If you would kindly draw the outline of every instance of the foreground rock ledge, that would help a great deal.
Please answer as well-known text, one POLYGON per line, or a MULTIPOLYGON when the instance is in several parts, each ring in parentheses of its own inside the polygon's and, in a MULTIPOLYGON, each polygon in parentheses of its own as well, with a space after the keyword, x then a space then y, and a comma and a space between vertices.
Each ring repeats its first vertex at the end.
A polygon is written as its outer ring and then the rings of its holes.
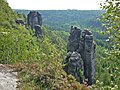
POLYGON ((17 72, 12 72, 14 71, 5 65, 1 64, 0 65, 0 90, 16 90, 18 78, 17 80, 17 72))

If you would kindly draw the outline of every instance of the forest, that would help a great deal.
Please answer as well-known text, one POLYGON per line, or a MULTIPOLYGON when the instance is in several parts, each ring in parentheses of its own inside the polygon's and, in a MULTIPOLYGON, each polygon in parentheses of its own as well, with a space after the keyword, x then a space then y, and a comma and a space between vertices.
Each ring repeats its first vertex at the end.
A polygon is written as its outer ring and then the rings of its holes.
POLYGON ((40 38, 35 36, 35 30, 28 25, 25 26, 17 24, 15 21, 17 19, 21 19, 25 22, 27 22, 27 15, 32 10, 24 10, 14 9, 12 10, 8 3, 4 0, 0 0, 0 57, 0 64, 7 64, 11 65, 19 73, 18 77, 20 81, 20 85, 17 86, 21 90, 120 90, 120 0, 106 0, 105 3, 101 3, 102 10, 36 10, 41 14, 42 18, 42 22, 43 22, 41 27, 43 32, 44 37, 40 38), (88 29, 92 32, 94 39, 93 39, 96 45, 96 66, 95 71, 94 84, 90 86, 87 86, 83 84, 78 82, 75 77, 66 73, 63 69, 63 63, 67 55, 67 47, 68 39, 70 35, 70 27, 72 26, 79 27, 82 31, 88 29))

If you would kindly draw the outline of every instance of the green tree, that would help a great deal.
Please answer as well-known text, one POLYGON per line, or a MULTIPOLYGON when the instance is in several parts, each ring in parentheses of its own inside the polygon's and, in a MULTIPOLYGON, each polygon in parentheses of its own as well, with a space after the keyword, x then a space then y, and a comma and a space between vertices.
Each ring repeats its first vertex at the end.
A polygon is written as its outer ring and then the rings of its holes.
POLYGON ((119 56, 120 59, 120 1, 118 0, 105 0, 107 1, 102 4, 101 5, 102 9, 106 11, 102 16, 101 22, 102 20, 103 24, 106 28, 106 33, 109 34, 110 38, 109 36, 110 42, 112 43, 114 50, 115 48, 116 54, 115 55, 119 56))
POLYGON ((100 80, 99 84, 97 81, 96 83, 98 86, 99 90, 109 90, 113 89, 116 90, 120 90, 120 85, 119 87, 120 83, 120 1, 118 0, 105 0, 105 2, 103 3, 101 3, 101 8, 106 11, 105 12, 102 16, 101 21, 102 21, 104 26, 106 29, 106 34, 109 35, 109 43, 107 43, 112 45, 110 46, 112 46, 110 50, 104 50, 105 53, 104 57, 99 58, 97 64, 97 72, 98 76, 97 78, 99 82, 100 80), (102 87, 99 85, 102 84, 102 87))

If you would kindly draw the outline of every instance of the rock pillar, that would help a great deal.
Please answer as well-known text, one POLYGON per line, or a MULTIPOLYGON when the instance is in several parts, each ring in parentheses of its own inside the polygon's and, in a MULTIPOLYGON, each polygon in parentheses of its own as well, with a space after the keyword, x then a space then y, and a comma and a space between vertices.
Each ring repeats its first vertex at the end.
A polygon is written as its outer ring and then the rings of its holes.
POLYGON ((83 83, 84 76, 87 80, 88 78, 88 84, 91 85, 94 83, 94 78, 95 68, 96 52, 96 46, 93 41, 93 36, 91 32, 92 31, 86 30, 84 30, 81 36, 81 30, 76 27, 71 26, 70 35, 68 40, 67 49, 67 56, 64 62, 65 66, 64 65, 64 70, 69 74, 73 75, 80 83, 83 83))
POLYGON ((27 22, 30 27, 35 30, 35 36, 39 37, 43 37, 43 33, 41 28, 42 24, 42 19, 41 14, 37 13, 39 12, 34 11, 30 11, 30 12, 27 16, 27 22))

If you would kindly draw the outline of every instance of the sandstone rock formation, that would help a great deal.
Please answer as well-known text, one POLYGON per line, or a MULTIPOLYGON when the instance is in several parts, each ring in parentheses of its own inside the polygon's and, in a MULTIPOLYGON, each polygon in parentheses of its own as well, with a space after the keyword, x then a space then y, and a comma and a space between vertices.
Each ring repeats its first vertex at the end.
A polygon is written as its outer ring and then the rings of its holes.
POLYGON ((30 11, 30 12, 27 16, 27 22, 30 27, 31 25, 31 28, 35 30, 35 36, 39 37, 43 37, 43 32, 41 28, 42 24, 42 19, 41 14, 37 13, 39 12, 34 11, 30 11))
POLYGON ((0 64, 0 90, 17 90, 17 80, 18 82, 17 76, 18 78, 18 74, 19 73, 15 72, 7 66, 2 64, 0 64))
POLYGON ((79 46, 80 37, 81 31, 81 30, 76 27, 74 29, 72 25, 71 27, 69 39, 69 41, 67 45, 67 51, 71 51, 72 52, 78 50, 79 46))
POLYGON ((77 52, 68 52, 66 60, 67 60, 66 63, 66 67, 65 65, 64 70, 68 73, 66 74, 70 74, 74 76, 79 82, 83 83, 83 76, 84 78, 83 73, 83 69, 84 71, 83 65, 83 61, 80 54, 77 52))
POLYGON ((31 12, 27 15, 27 19, 28 25, 30 25, 33 30, 34 28, 35 25, 39 25, 42 26, 42 19, 41 14, 37 13, 39 12, 33 11, 29 11, 31 12))
POLYGON ((91 85, 94 83, 94 79, 95 67, 96 53, 95 51, 96 47, 96 46, 93 41, 93 36, 91 32, 87 30, 84 30, 82 33, 82 43, 83 47, 81 49, 79 48, 78 52, 80 50, 81 55, 84 63, 84 72, 85 78, 89 79, 88 80, 88 84, 91 85))
POLYGON ((96 47, 96 46, 93 41, 93 37, 92 33, 88 30, 84 30, 81 36, 81 30, 76 27, 71 26, 70 35, 68 40, 67 49, 68 54, 67 55, 66 59, 64 63, 65 64, 64 69, 68 74, 72 74, 80 83, 83 83, 84 77, 87 79, 88 79, 88 84, 91 85, 94 83, 94 79, 95 67, 96 51, 95 53, 96 47))
POLYGON ((43 33, 41 27, 38 25, 36 25, 34 26, 35 30, 35 36, 43 38, 41 37, 43 37, 43 33))

